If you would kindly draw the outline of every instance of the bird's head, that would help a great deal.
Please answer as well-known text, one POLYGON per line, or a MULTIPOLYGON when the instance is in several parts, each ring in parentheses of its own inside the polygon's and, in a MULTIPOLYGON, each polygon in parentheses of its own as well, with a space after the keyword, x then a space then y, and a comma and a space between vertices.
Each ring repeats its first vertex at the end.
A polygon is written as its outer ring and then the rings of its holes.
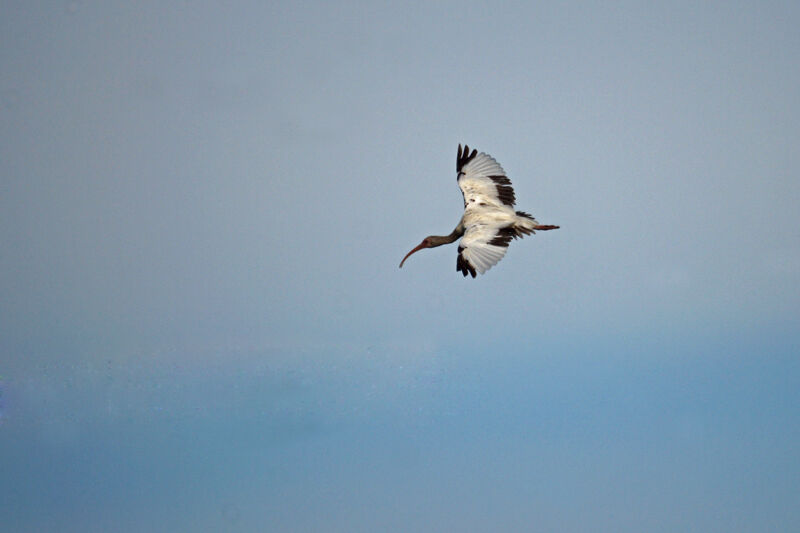
POLYGON ((401 269, 405 261, 409 256, 418 251, 422 249, 435 247, 440 245, 444 243, 436 241, 436 236, 428 236, 418 245, 414 248, 404 257, 399 266, 401 269))

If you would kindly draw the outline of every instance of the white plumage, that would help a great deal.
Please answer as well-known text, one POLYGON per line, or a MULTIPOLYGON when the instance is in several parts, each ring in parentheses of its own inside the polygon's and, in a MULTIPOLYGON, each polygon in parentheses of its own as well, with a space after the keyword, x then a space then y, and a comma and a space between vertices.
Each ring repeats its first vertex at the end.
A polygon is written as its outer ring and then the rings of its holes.
POLYGON ((464 198, 465 208, 477 207, 486 204, 500 207, 504 206, 498 195, 497 182, 489 177, 506 177, 505 171, 497 161, 487 154, 481 152, 458 172, 457 180, 464 198))
POLYGON ((495 238, 497 226, 478 222, 471 224, 465 224, 465 234, 459 242, 460 251, 460 255, 482 275, 503 258, 507 250, 507 246, 498 246, 489 244, 490 241, 495 238))

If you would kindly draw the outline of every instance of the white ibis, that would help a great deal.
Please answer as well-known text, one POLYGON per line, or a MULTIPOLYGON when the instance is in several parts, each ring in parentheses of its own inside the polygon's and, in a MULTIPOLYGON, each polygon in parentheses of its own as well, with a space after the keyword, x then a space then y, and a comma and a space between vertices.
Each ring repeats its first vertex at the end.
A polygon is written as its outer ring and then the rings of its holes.
POLYGON ((448 236, 428 236, 405 256, 400 264, 401 269, 407 257, 420 250, 451 243, 460 238, 456 268, 465 278, 468 274, 475 278, 477 272, 483 274, 503 258, 511 240, 535 233, 535 230, 550 230, 560 228, 554 225, 541 225, 528 213, 514 210, 515 196, 510 180, 499 163, 487 153, 471 150, 465 145, 463 151, 459 143, 457 158, 457 181, 463 195, 465 209, 462 218, 454 230, 448 236))

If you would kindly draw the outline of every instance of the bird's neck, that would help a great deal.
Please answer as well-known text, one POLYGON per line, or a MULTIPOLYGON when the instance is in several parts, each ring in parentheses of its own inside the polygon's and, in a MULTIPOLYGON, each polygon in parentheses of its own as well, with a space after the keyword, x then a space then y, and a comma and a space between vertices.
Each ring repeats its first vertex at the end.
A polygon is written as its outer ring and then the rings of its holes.
POLYGON ((449 235, 445 236, 431 236, 427 238, 431 243, 430 247, 435 247, 451 243, 462 237, 464 233, 464 229, 463 224, 459 223, 459 224, 449 235))

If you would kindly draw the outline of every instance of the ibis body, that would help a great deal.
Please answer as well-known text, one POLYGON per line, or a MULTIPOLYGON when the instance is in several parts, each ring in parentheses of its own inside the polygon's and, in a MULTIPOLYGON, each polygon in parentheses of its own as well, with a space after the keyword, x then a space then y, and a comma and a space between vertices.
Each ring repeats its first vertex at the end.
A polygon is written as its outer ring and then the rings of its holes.
POLYGON ((511 182, 498 162, 488 154, 459 145, 456 164, 458 185, 462 192, 464 203, 464 214, 455 229, 448 236, 429 236, 407 254, 400 263, 400 268, 409 256, 422 249, 435 247, 454 242, 460 238, 456 269, 465 276, 476 277, 477 272, 483 274, 503 258, 512 239, 521 238, 538 230, 557 230, 559 226, 539 224, 534 217, 527 213, 515 210, 515 195, 511 182))

